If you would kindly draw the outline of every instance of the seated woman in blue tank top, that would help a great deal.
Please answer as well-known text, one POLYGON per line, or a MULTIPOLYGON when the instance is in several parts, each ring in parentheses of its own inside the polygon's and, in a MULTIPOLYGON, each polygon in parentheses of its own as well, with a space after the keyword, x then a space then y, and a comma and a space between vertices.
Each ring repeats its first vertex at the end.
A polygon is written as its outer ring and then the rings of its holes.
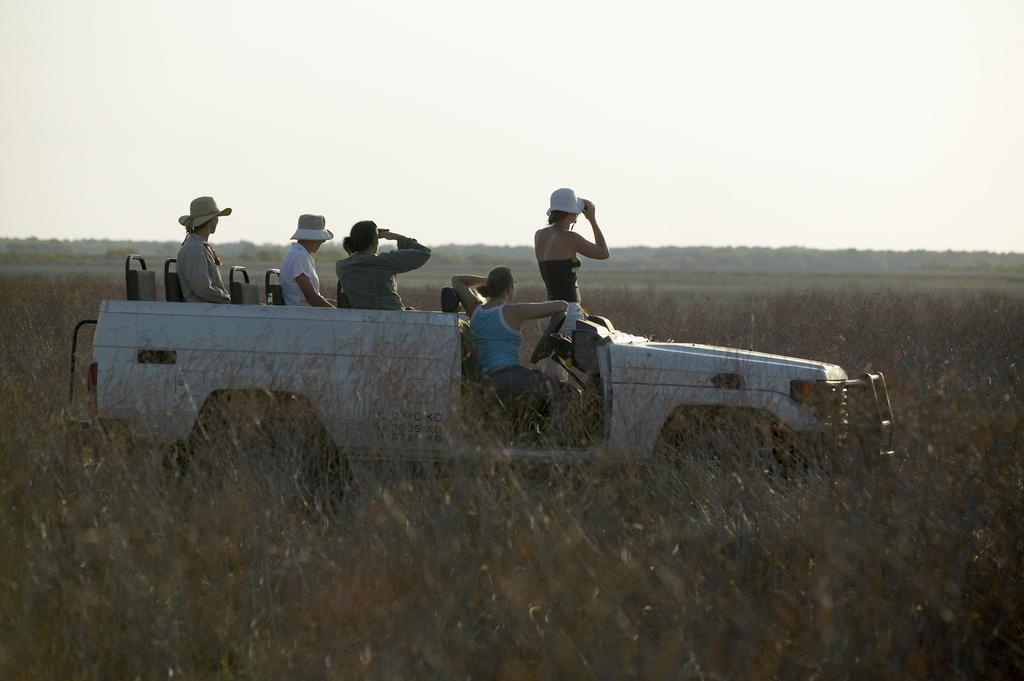
POLYGON ((558 428, 563 423, 569 397, 574 389, 538 370, 525 367, 519 360, 518 351, 522 336, 519 328, 527 320, 544 318, 566 311, 567 302, 559 300, 537 303, 513 303, 516 284, 508 267, 497 267, 486 278, 475 275, 459 275, 452 278, 452 285, 469 317, 471 332, 477 349, 481 371, 489 378, 503 402, 510 403, 525 397, 541 394, 551 398, 553 424, 558 428))

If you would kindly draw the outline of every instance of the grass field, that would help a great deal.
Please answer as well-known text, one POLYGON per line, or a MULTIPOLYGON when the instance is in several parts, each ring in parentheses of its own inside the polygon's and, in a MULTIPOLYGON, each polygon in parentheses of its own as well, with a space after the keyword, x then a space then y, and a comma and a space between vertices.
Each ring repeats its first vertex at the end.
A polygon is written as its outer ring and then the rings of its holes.
MULTIPOLYGON (((13 679, 254 678, 844 678, 1021 678, 1024 674, 1024 386, 1022 379, 1024 300, 1013 285, 871 286, 823 286, 797 277, 735 289, 731 283, 609 285, 587 288, 587 304, 625 330, 658 338, 731 345, 837 362, 852 372, 885 370, 899 423, 895 457, 850 461, 837 472, 815 469, 777 478, 733 464, 711 471, 683 458, 644 465, 529 468, 499 462, 429 472, 370 466, 330 506, 310 505, 286 462, 251 461, 225 448, 186 474, 168 465, 164 449, 112 437, 91 451, 66 444, 76 414, 65 409, 70 329, 78 318, 95 316, 100 299, 123 297, 123 282, 116 274, 55 276, 5 271, 0 278, 0 389, 6 397, 0 427, 0 677, 13 679)), ((402 294, 417 308, 435 308, 438 280, 406 280, 402 294)), ((522 298, 537 297, 540 289, 526 285, 522 298)))

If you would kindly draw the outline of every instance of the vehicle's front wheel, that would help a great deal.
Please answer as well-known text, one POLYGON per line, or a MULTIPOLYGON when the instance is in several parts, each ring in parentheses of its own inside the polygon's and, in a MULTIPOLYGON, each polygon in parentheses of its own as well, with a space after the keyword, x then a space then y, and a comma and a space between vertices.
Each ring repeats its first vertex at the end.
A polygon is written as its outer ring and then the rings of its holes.
POLYGON ((681 407, 671 414, 660 432, 655 451, 657 459, 674 467, 696 465, 718 472, 741 469, 775 471, 782 462, 780 455, 784 437, 784 429, 769 414, 757 409, 701 405, 681 407))

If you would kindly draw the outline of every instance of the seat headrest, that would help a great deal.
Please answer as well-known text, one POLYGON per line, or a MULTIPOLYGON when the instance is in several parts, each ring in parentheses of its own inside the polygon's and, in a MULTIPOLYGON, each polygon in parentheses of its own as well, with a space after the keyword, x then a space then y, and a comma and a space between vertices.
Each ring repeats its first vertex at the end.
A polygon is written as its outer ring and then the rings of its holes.
POLYGON ((153 301, 157 301, 156 272, 152 270, 129 270, 126 275, 127 300, 132 300, 153 301))
POLYGON ((259 289, 258 285, 245 283, 235 281, 231 283, 231 301, 233 304, 246 305, 259 305, 259 289))
POLYGON ((165 298, 167 302, 183 302, 184 300, 177 272, 168 272, 165 276, 165 298))
POLYGON ((454 288, 448 286, 441 288, 441 312, 453 313, 458 311, 461 303, 454 289, 454 288))

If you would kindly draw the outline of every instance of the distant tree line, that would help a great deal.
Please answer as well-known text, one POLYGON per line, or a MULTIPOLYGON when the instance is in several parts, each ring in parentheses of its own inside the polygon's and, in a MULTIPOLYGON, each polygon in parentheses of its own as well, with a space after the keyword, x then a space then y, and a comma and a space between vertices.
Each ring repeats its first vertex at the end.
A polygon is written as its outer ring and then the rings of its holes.
MULTIPOLYGON (((613 258, 609 261, 588 263, 588 268, 672 270, 759 269, 767 270, 834 271, 982 270, 997 271, 1024 271, 1024 253, 1006 253, 914 250, 916 251, 826 250, 795 247, 770 248, 760 247, 695 247, 613 247, 613 258)), ((68 240, 18 239, 2 238, 0 242, 0 258, 8 260, 31 259, 52 260, 94 258, 122 258, 131 253, 171 255, 177 251, 180 241, 126 241, 99 239, 68 240)), ((525 246, 459 245, 434 246, 433 265, 468 265, 483 262, 504 262, 511 266, 533 263, 533 249, 525 246)), ((272 262, 282 257, 286 244, 239 242, 217 243, 218 250, 225 256, 244 261, 272 262)), ((346 255, 339 244, 324 244, 318 257, 325 260, 342 258, 346 255)))

